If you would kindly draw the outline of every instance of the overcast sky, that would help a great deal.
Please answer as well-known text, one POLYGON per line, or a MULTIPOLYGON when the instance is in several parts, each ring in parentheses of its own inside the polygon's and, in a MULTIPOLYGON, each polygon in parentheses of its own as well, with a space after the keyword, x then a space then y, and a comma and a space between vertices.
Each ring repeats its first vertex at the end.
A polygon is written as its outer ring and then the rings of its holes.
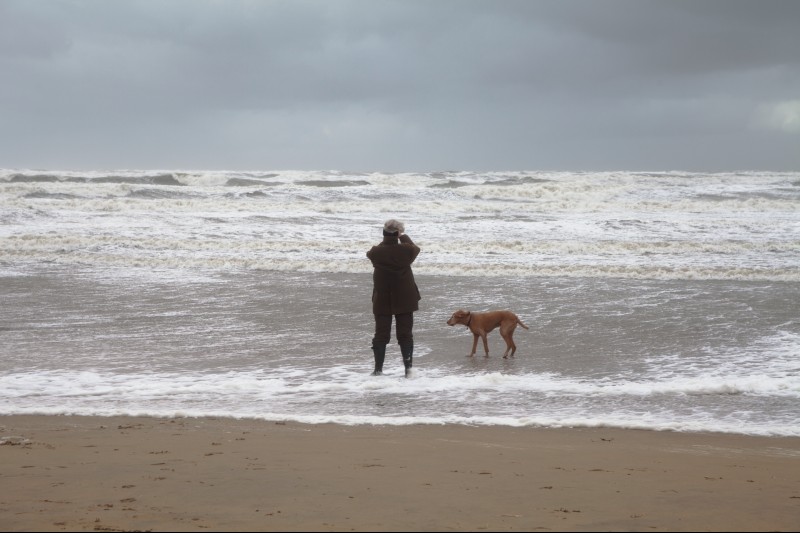
POLYGON ((667 170, 712 171, 749 170, 800 171, 800 1, 748 0, 477 0, 250 0, 93 0, 0 0, 0 168, 77 170, 140 169, 411 171, 462 170, 667 170))

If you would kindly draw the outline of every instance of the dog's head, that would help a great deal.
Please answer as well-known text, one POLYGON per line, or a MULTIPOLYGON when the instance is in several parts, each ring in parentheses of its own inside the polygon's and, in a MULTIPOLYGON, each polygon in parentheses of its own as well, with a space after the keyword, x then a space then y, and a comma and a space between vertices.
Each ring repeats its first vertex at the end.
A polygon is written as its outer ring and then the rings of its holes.
POLYGON ((453 326, 458 324, 462 324, 466 325, 471 312, 460 309, 453 313, 453 314, 447 322, 448 325, 453 326))

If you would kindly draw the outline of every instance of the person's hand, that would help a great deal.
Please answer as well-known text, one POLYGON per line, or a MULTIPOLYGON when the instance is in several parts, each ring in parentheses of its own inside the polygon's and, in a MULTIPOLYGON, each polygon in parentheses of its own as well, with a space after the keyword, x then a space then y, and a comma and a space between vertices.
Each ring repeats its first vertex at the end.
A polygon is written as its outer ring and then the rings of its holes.
POLYGON ((411 240, 409 236, 405 234, 400 234, 398 238, 399 238, 399 241, 403 243, 407 243, 411 242, 411 240))

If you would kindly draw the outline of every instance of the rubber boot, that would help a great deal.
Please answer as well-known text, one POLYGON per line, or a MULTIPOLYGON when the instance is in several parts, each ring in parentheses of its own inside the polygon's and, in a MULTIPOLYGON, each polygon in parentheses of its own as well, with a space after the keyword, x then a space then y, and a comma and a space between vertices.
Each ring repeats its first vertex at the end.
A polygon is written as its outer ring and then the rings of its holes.
POLYGON ((374 376, 379 376, 383 374, 383 365, 385 357, 386 348, 386 344, 377 344, 373 343, 372 348, 374 355, 375 366, 374 370, 371 375, 374 376))
POLYGON ((411 342, 400 346, 404 365, 405 369, 405 377, 407 378, 411 377, 413 354, 413 342, 411 342))

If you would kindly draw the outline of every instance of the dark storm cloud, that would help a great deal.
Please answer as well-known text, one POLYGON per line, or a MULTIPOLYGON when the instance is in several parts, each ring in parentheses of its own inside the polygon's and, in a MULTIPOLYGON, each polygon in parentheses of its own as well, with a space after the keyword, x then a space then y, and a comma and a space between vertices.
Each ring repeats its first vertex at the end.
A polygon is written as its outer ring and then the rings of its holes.
POLYGON ((358 1, 24 1, 0 0, 0 64, 5 80, 0 89, 1 142, 0 167, 262 168, 337 168, 346 170, 525 169, 603 170, 608 169, 671 169, 704 170, 754 169, 797 170, 800 163, 800 3, 789 1, 497 1, 358 1))

